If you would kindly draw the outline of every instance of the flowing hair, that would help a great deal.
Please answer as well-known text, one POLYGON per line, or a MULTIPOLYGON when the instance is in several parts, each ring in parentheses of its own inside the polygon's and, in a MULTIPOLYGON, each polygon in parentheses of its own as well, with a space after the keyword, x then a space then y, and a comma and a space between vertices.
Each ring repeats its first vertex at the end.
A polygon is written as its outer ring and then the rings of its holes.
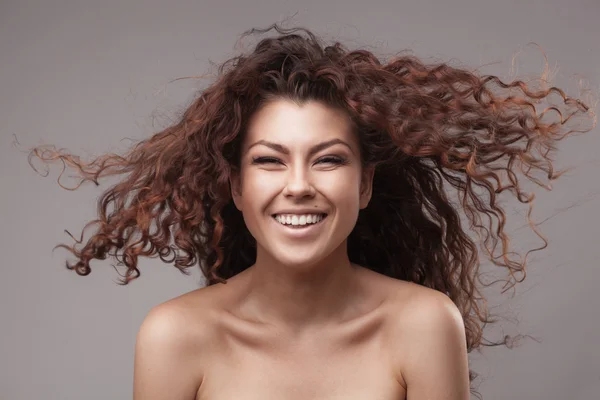
MULTIPOLYGON (((103 193, 98 203, 98 218, 88 223, 98 229, 84 244, 83 233, 74 245, 60 244, 77 258, 66 266, 81 275, 90 274, 90 260, 113 256, 125 269, 120 282, 126 284, 139 276, 138 257, 157 257, 183 271, 198 264, 209 285, 220 283, 253 265, 257 246, 232 200, 229 183, 230 172, 239 166, 240 147, 250 116, 267 102, 280 98, 298 102, 317 101, 342 110, 349 116, 360 141, 362 164, 375 166, 372 197, 368 207, 360 211, 357 223, 347 241, 350 261, 390 277, 419 284, 446 293, 461 311, 465 326, 468 351, 486 344, 482 339, 483 326, 490 321, 485 299, 481 293, 478 246, 470 234, 477 234, 484 254, 493 264, 507 270, 506 288, 525 278, 526 257, 513 257, 505 230, 506 216, 497 196, 506 191, 531 208, 534 196, 522 189, 523 178, 543 186, 559 176, 552 159, 558 141, 572 133, 589 131, 596 125, 592 108, 555 87, 534 88, 522 81, 504 82, 496 76, 485 76, 443 63, 428 65, 412 55, 397 55, 384 63, 367 50, 350 51, 338 42, 326 46, 311 32, 303 28, 287 29, 274 25, 264 30, 251 30, 246 34, 265 33, 275 28, 280 36, 261 39, 251 53, 234 57, 221 65, 216 80, 200 93, 175 124, 138 143, 123 155, 106 154, 84 163, 79 157, 51 147, 35 147, 29 155, 47 162, 59 160, 79 173, 82 183, 117 174, 123 179, 103 193), (567 129, 567 122, 580 115, 593 122, 589 128, 567 129), (542 111, 535 108, 545 102, 549 104, 542 111)), ((532 251, 546 247, 547 242, 527 215, 528 223, 544 244, 532 251)))

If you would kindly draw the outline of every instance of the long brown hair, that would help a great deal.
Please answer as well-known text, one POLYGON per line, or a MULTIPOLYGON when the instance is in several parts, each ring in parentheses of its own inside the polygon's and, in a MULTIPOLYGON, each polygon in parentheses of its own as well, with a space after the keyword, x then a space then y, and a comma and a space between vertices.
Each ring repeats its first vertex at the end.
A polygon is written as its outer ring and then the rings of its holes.
MULTIPOLYGON (((221 65, 216 82, 201 92, 176 124, 138 143, 124 155, 108 154, 87 162, 51 147, 33 149, 30 155, 46 161, 60 160, 77 169, 83 180, 97 183, 100 177, 119 175, 124 178, 100 197, 98 218, 87 225, 97 225, 97 231, 84 244, 81 238, 73 246, 60 244, 77 258, 66 266, 81 275, 90 274, 90 260, 114 256, 126 269, 122 276, 123 285, 139 276, 138 256, 157 257, 183 271, 198 264, 210 285, 226 280, 254 264, 257 247, 232 201, 229 184, 230 171, 238 165, 241 141, 250 116, 269 99, 284 98, 299 102, 318 101, 344 110, 353 122, 361 144, 362 162, 376 167, 371 202, 361 213, 348 241, 349 260, 393 278, 414 282, 448 294, 463 314, 469 351, 482 345, 482 329, 489 316, 480 288, 478 248, 469 233, 478 233, 486 255, 494 265, 506 268, 509 286, 524 278, 526 258, 512 258, 505 228, 505 212, 496 199, 501 192, 512 193, 520 202, 531 204, 534 197, 523 190, 518 179, 526 178, 541 185, 540 172, 550 181, 558 177, 551 161, 558 141, 571 133, 588 131, 596 123, 590 107, 553 86, 533 89, 522 81, 504 82, 496 76, 484 76, 443 63, 429 66, 414 56, 400 55, 384 63, 367 50, 348 51, 340 42, 325 46, 312 32, 300 28, 285 30, 275 25, 268 29, 249 31, 263 33, 275 29, 281 36, 262 39, 250 54, 237 56, 221 65), (566 127, 575 116, 589 117, 592 126, 577 130, 566 127), (543 111, 535 110, 543 101, 549 104, 543 111)), ((545 238, 530 224, 543 243, 538 249, 545 247, 545 238)))

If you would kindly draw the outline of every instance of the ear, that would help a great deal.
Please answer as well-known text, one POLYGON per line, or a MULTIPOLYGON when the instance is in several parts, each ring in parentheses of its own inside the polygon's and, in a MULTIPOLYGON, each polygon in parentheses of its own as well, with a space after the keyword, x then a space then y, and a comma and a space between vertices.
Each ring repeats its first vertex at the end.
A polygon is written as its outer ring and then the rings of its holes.
POLYGON ((232 168, 230 172, 230 177, 229 179, 232 198, 236 207, 240 211, 242 211, 241 204, 242 204, 241 199, 241 182, 240 173, 237 168, 232 168))
POLYGON ((374 165, 370 165, 363 168, 361 176, 360 195, 360 209, 363 209, 367 207, 369 203, 372 196, 372 191, 375 167, 374 165))

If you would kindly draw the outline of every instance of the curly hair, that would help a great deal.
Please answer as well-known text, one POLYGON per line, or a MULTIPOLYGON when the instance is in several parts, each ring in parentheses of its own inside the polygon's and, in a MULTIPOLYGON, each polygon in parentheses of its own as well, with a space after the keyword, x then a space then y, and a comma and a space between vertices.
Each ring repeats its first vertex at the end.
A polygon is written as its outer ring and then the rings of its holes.
MULTIPOLYGON (((90 260, 113 256, 126 270, 120 283, 125 284, 139 276, 138 257, 159 257, 185 273, 187 268, 198 264, 209 285, 223 282, 254 264, 257 246, 232 200, 229 183, 230 172, 239 166, 240 147, 250 116, 270 100, 287 99, 297 102, 318 101, 346 112, 360 140, 362 164, 375 166, 372 198, 367 209, 361 210, 355 227, 347 240, 350 261, 393 278, 413 282, 446 293, 461 311, 465 323, 468 352, 482 345, 482 331, 490 316, 480 289, 478 248, 470 233, 478 234, 484 251, 493 264, 507 269, 509 287, 525 278, 526 257, 513 258, 505 228, 506 214, 498 202, 499 193, 511 193, 531 210, 533 195, 522 190, 522 177, 547 187, 534 173, 546 175, 547 182, 559 177, 552 160, 557 142, 571 133, 588 131, 596 125, 592 108, 555 87, 534 88, 520 80, 507 83, 495 76, 485 76, 443 63, 428 65, 412 55, 396 55, 385 63, 367 50, 348 51, 340 42, 325 46, 314 34, 304 28, 284 29, 276 25, 264 30, 253 29, 245 34, 262 33, 275 29, 280 36, 262 39, 250 54, 234 57, 221 65, 216 80, 199 94, 174 125, 136 144, 124 155, 106 154, 87 162, 53 147, 35 147, 29 155, 47 162, 59 160, 78 171, 83 182, 120 174, 124 179, 103 193, 98 203, 98 218, 85 225, 97 225, 97 231, 81 247, 83 235, 73 246, 60 244, 78 259, 66 266, 81 275, 90 274, 90 260), (567 122, 577 115, 591 119, 592 127, 568 130, 567 122), (545 101, 549 105, 541 111, 535 108, 545 101), (558 104, 549 103, 554 96, 558 104)), ((548 243, 527 216, 532 229, 543 242, 541 249, 548 243)))

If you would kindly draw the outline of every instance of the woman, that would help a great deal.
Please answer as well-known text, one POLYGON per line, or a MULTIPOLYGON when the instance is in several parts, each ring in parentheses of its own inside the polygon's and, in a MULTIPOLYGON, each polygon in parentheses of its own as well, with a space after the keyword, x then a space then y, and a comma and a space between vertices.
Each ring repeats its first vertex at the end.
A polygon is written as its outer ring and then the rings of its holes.
POLYGON ((478 249, 469 234, 478 232, 492 262, 507 269, 513 285, 525 268, 525 259, 512 258, 504 230, 505 216, 496 196, 506 191, 530 206, 533 198, 521 189, 518 173, 541 185, 535 171, 556 179, 551 160, 556 141, 573 132, 566 124, 576 116, 593 117, 587 106, 556 88, 533 89, 519 81, 508 83, 444 64, 426 65, 414 57, 400 56, 384 64, 367 51, 348 51, 338 43, 325 47, 309 30, 285 30, 274 27, 281 36, 262 40, 251 54, 234 58, 223 65, 218 79, 197 98, 176 124, 138 144, 124 156, 109 154, 85 164, 74 156, 49 149, 34 149, 32 155, 47 161, 59 159, 77 168, 85 181, 123 173, 124 179, 101 197, 97 232, 81 247, 62 245, 77 257, 77 262, 66 266, 81 275, 90 274, 89 261, 113 255, 126 267, 123 284, 139 277, 138 256, 158 256, 183 271, 198 263, 208 285, 153 308, 144 321, 136 339, 134 399, 468 399, 471 378, 466 354, 482 345, 482 329, 489 315, 479 291, 478 249), (550 103, 554 118, 534 108, 542 101, 550 103), (552 94, 561 101, 551 105, 552 94))

